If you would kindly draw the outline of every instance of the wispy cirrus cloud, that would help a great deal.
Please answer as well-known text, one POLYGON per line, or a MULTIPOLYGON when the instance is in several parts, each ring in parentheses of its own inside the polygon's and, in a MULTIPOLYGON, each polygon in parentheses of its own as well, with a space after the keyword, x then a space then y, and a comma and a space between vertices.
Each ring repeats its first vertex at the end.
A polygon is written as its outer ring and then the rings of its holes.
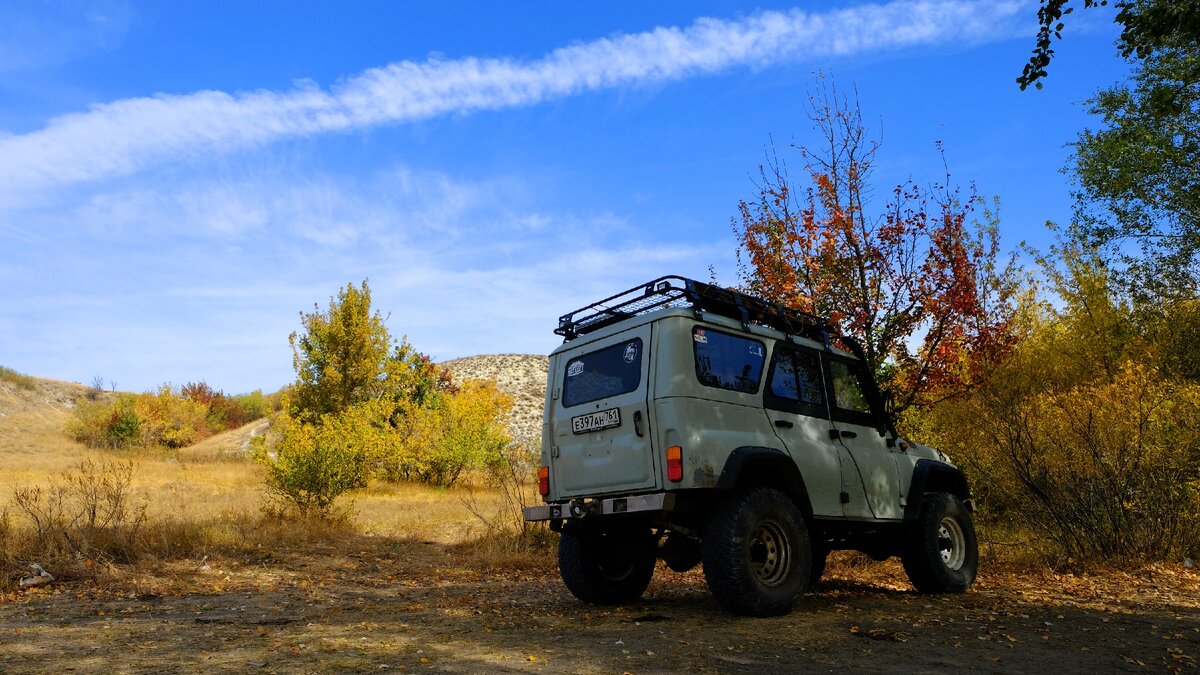
POLYGON ((260 146, 277 140, 421 120, 447 114, 530 105, 587 91, 669 81, 739 67, 762 67, 777 63, 862 54, 944 43, 975 43, 1010 37, 1029 10, 1024 0, 978 2, 965 0, 898 0, 884 4, 867 4, 819 13, 800 10, 763 12, 738 20, 700 19, 686 27, 664 27, 641 33, 615 36, 563 47, 535 60, 467 58, 454 60, 403 61, 365 71, 327 88, 304 82, 292 90, 233 93, 213 91, 123 99, 52 119, 39 131, 0 137, 0 188, 9 202, 45 189, 127 175, 176 159, 260 146))

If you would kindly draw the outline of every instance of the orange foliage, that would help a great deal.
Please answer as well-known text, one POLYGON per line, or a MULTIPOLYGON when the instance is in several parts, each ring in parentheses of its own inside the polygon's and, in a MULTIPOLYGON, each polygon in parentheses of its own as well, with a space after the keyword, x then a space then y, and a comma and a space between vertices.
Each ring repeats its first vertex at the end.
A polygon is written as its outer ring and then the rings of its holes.
POLYGON ((869 366, 895 390, 899 409, 953 395, 980 381, 989 367, 1011 349, 1014 282, 1011 260, 1004 271, 997 271, 998 233, 994 222, 977 223, 971 217, 982 200, 973 191, 964 198, 948 182, 923 188, 911 181, 895 186, 883 214, 868 213, 869 184, 878 143, 867 138, 858 107, 829 87, 811 98, 810 117, 826 145, 818 152, 800 146, 808 185, 798 191, 787 174, 786 164, 772 153, 761 170, 756 199, 739 203, 740 220, 732 222, 739 241, 739 275, 745 290, 804 311, 828 317, 844 333, 862 343, 869 366))

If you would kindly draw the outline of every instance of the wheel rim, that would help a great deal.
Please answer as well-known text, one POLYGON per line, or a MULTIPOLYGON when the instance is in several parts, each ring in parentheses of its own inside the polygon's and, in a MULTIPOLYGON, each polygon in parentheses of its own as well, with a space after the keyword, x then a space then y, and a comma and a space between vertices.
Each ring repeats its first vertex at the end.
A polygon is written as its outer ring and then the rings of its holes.
POLYGON ((786 532, 780 524, 773 520, 766 520, 758 524, 751 536, 749 544, 750 562, 755 577, 764 584, 770 586, 778 585, 786 579, 791 566, 792 558, 791 544, 786 532))
POLYGON ((966 545, 964 533, 959 523, 953 517, 947 516, 940 521, 937 535, 939 552, 943 563, 948 569, 957 570, 963 566, 966 558, 966 545))

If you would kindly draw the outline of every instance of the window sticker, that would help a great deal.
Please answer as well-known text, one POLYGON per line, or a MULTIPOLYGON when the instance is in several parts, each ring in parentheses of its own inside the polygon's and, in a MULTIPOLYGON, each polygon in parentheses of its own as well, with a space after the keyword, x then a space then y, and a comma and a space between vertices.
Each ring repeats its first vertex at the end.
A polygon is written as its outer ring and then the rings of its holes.
POLYGON ((625 362, 631 364, 638 358, 638 349, 636 343, 631 342, 625 348, 623 356, 625 362))
POLYGON ((749 353, 752 355, 760 358, 764 356, 763 348, 761 344, 753 343, 749 345, 749 353))
POLYGON ((583 373, 584 369, 584 365, 583 361, 578 361, 571 363, 568 369, 567 376, 570 377, 574 377, 579 375, 583 373))
POLYGON ((708 339, 703 329, 696 329, 693 334, 694 342, 704 344, 708 344, 708 339))

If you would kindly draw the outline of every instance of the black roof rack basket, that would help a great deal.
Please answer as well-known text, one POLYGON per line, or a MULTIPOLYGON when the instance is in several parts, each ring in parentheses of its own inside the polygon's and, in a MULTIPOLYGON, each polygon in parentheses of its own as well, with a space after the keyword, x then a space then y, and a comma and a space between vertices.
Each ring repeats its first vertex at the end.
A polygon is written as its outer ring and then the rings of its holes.
POLYGON ((561 316, 554 332, 568 341, 629 318, 657 310, 672 307, 691 307, 699 316, 705 312, 740 320, 744 327, 755 324, 777 329, 788 334, 808 337, 828 344, 830 334, 834 331, 830 324, 820 317, 788 308, 778 303, 730 289, 669 274, 561 316))

